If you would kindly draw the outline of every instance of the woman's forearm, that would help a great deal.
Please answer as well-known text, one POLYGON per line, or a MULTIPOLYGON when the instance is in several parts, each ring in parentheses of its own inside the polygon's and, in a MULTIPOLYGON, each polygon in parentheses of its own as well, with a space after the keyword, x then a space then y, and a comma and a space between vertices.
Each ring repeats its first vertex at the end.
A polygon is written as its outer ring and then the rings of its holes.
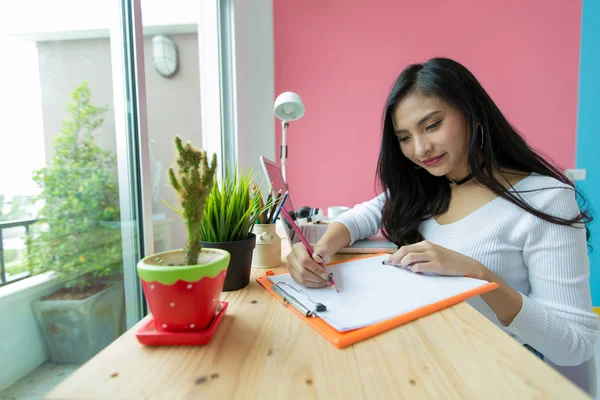
POLYGON ((319 246, 319 247, 327 249, 331 256, 341 249, 349 245, 351 240, 351 236, 350 232, 347 227, 343 224, 339 222, 332 222, 315 247, 319 246))
POLYGON ((481 295, 482 298, 496 315, 499 321, 506 326, 510 325, 514 319, 520 312, 523 304, 523 301, 520 293, 511 288, 508 284, 490 270, 482 266, 482 269, 479 276, 473 276, 487 281, 496 283, 500 286, 496 289, 481 295))

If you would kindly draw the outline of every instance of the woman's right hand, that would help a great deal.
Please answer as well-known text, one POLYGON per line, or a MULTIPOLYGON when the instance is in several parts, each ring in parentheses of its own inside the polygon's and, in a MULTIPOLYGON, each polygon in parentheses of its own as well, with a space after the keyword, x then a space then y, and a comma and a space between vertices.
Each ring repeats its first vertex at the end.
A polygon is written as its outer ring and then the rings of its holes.
POLYGON ((320 288, 328 286, 329 273, 318 263, 325 264, 329 262, 331 255, 327 249, 317 243, 314 247, 314 253, 312 259, 303 243, 296 243, 287 257, 289 273, 295 281, 305 286, 312 288, 320 288))

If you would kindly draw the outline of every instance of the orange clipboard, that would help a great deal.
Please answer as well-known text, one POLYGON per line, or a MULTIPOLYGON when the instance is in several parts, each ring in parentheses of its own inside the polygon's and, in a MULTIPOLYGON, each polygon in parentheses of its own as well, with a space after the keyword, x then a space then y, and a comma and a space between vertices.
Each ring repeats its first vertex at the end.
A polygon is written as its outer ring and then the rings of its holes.
MULTIPOLYGON (((384 321, 350 331, 340 332, 336 330, 319 317, 307 317, 295 308, 288 305, 288 308, 313 328, 327 340, 336 347, 340 349, 369 338, 407 323, 459 303, 465 300, 482 294, 498 288, 498 284, 494 282, 490 283, 431 304, 384 321)), ((273 291, 271 287, 274 284, 269 280, 268 276, 273 275, 272 271, 267 271, 266 275, 256 278, 259 284, 261 285, 278 300, 286 304, 283 298, 273 291)), ((354 258, 328 264, 331 265, 343 263, 359 259, 377 256, 381 254, 376 254, 367 256, 354 258)))

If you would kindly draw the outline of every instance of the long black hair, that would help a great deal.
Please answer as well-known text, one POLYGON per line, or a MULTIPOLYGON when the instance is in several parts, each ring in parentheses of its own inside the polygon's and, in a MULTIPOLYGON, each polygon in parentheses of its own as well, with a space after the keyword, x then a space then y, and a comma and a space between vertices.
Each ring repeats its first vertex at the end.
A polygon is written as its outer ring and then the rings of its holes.
MULTIPOLYGON (((553 177, 569 185, 579 194, 572 183, 557 167, 532 150, 506 118, 470 71, 458 62, 445 58, 434 58, 422 64, 412 64, 403 70, 391 88, 384 108, 382 140, 378 164, 377 175, 386 194, 386 199, 382 215, 382 232, 388 239, 400 246, 417 242, 423 239, 418 230, 419 224, 424 220, 447 211, 451 196, 450 184, 447 178, 434 176, 423 169, 415 169, 415 165, 402 154, 394 130, 392 116, 396 107, 406 96, 417 92, 426 96, 436 96, 460 112, 465 118, 470 134, 468 154, 468 164, 474 180, 515 205, 544 220, 565 226, 591 222, 590 212, 582 211, 574 219, 564 219, 544 213, 530 206, 517 193, 507 190, 505 186, 495 178, 494 171, 517 170, 527 174, 532 173, 553 177), (485 164, 482 169, 478 155, 480 151, 485 164)), ((588 239, 589 231, 586 225, 588 239)))

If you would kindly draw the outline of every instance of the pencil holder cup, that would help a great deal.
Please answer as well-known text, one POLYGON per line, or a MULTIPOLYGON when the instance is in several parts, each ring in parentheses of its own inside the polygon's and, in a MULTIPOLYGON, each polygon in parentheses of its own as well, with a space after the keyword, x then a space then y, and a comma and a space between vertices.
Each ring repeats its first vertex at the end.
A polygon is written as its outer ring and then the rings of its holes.
POLYGON ((253 252, 252 266, 256 268, 270 268, 279 266, 281 263, 281 239, 276 232, 276 224, 255 224, 253 231, 256 236, 256 246, 253 252))

